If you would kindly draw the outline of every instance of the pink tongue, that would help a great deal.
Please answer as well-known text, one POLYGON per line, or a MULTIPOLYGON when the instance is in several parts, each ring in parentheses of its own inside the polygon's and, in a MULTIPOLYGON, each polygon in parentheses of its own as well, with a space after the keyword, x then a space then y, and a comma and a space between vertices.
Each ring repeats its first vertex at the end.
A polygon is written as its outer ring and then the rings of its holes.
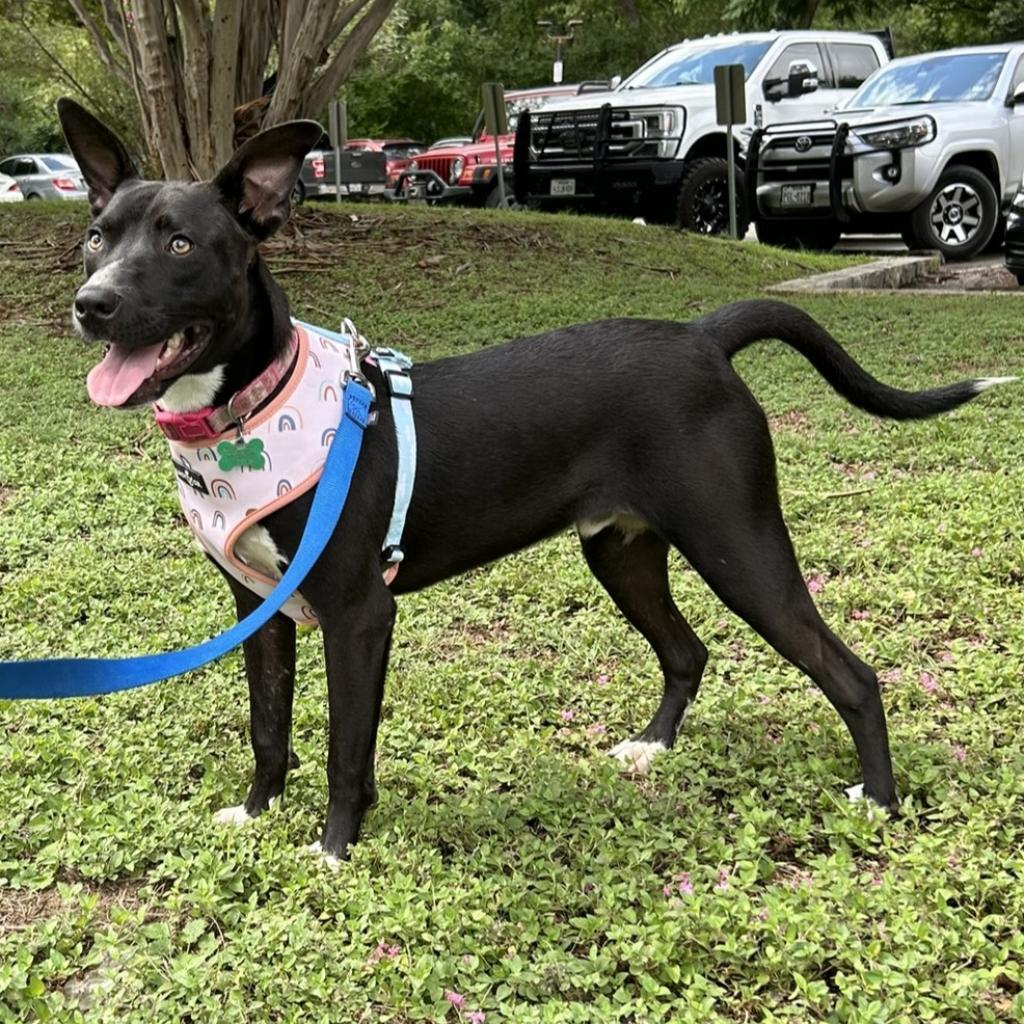
POLYGON ((98 405, 116 407, 124 404, 155 371, 164 342, 140 348, 128 348, 114 344, 110 346, 102 361, 91 370, 87 378, 87 387, 90 398, 98 405))

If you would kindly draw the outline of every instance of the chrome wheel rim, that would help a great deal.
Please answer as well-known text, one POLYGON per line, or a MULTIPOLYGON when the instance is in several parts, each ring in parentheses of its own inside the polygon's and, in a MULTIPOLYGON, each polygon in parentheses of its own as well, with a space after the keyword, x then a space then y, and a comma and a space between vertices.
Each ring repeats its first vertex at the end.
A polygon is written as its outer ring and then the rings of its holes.
POLYGON ((983 204, 980 196, 974 188, 961 182, 948 184, 935 195, 930 213, 930 222, 935 235, 943 244, 956 247, 968 244, 980 230, 983 219, 983 204))

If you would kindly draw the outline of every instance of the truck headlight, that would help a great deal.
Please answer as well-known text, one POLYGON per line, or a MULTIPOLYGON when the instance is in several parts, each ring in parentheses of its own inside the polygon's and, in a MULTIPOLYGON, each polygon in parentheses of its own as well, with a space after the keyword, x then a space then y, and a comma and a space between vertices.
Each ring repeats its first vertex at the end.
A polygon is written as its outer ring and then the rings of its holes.
POLYGON ((931 141, 936 137, 936 124, 932 118, 926 116, 909 121, 877 128, 855 129, 855 135, 864 142, 877 148, 892 149, 919 146, 931 141))
POLYGON ((453 185, 457 183, 465 167, 465 160, 461 157, 456 157, 453 161, 449 177, 449 183, 453 185))

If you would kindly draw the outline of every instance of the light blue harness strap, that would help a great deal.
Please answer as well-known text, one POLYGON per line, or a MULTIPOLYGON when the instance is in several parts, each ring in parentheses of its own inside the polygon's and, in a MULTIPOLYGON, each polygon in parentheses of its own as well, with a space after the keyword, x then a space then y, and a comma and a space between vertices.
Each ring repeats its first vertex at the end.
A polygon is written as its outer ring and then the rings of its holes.
POLYGON ((345 383, 342 419, 330 449, 314 496, 301 542, 288 568, 271 593, 253 613, 219 636, 185 650, 121 659, 51 659, 20 662, 0 662, 0 699, 77 697, 92 696, 146 685, 201 667, 237 646, 264 625, 291 597, 325 549, 341 517, 360 452, 365 429, 370 421, 373 394, 355 377, 345 383))
POLYGON ((391 399, 390 403, 397 439, 397 475, 393 509, 382 552, 384 560, 396 566, 403 561, 402 537, 415 482, 417 451, 413 403, 413 383, 409 371, 413 365, 412 359, 391 348, 375 348, 372 354, 387 383, 391 399))

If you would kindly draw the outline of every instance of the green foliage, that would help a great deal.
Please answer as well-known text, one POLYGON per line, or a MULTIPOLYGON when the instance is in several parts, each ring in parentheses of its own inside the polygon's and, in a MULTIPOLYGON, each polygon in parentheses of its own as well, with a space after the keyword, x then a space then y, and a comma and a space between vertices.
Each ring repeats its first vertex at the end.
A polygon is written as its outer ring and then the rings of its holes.
POLYGON ((46 22, 53 12, 48 9, 35 12, 37 16, 24 19, 0 19, 0 65, 5 71, 0 77, 0 157, 16 152, 65 152, 66 146, 55 113, 56 99, 69 94, 94 109, 118 130, 128 142, 138 148, 137 114, 133 95, 110 77, 95 56, 84 34, 77 26, 64 23, 58 18, 46 22))
MULTIPOLYGON (((857 774, 850 739, 825 699, 718 603, 686 565, 673 564, 674 594, 711 654, 700 697, 678 741, 645 781, 621 776, 605 750, 645 722, 661 692, 656 660, 590 577, 569 534, 402 601, 378 751, 380 796, 352 862, 332 872, 304 853, 325 811, 325 690, 316 634, 301 636, 294 738, 303 766, 290 777, 287 804, 242 831, 214 828, 210 812, 240 800, 251 768, 242 662, 237 654, 185 679, 104 699, 0 706, 0 1021, 458 1021, 444 993, 455 990, 491 1024, 654 1024, 658 1022, 999 1022, 1024 1018, 1024 753, 1021 491, 1024 429, 1020 386, 996 389, 953 415, 917 424, 882 423, 850 409, 790 350, 765 343, 737 361, 773 422, 783 502, 805 572, 821 585, 816 599, 828 622, 881 672, 903 809, 888 823, 841 795, 857 774), (96 986, 89 1011, 77 1009, 83 984, 96 986)), ((230 623, 228 591, 197 552, 178 510, 165 446, 147 416, 91 408, 81 382, 97 354, 46 323, 62 323, 78 274, 25 265, 7 246, 0 257, 0 657, 136 653, 197 641, 230 623)), ((284 275, 296 314, 327 324, 350 314, 369 337, 424 359, 571 322, 616 314, 688 318, 787 277, 845 262, 582 217, 352 208, 339 211, 336 234, 352 254, 334 267, 284 275)), ((875 374, 901 387, 1024 371, 1020 297, 932 295, 808 297, 803 303, 875 374)), ((0 236, 19 243, 46 237, 59 252, 85 211, 40 205, 0 210, 0 236)))

